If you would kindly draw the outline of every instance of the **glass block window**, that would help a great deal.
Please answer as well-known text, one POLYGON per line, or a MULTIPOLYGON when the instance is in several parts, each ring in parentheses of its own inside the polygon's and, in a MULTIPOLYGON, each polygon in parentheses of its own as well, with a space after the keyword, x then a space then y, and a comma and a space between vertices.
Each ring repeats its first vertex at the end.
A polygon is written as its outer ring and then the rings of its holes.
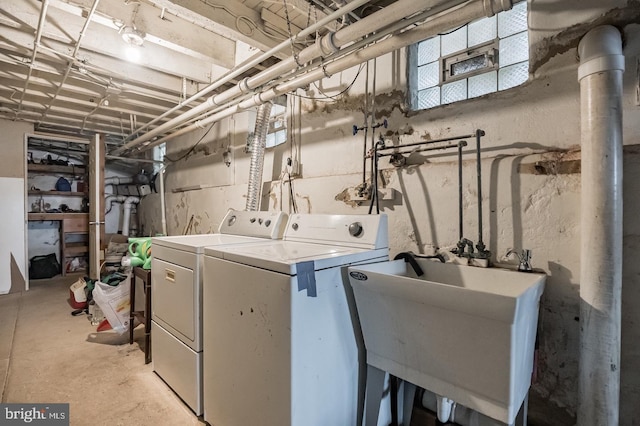
POLYGON ((410 75, 411 103, 413 109, 425 109, 485 95, 491 93, 512 88, 522 84, 528 80, 529 50, 527 15, 527 2, 523 1, 513 6, 511 10, 489 17, 477 20, 446 33, 438 35, 418 43, 410 48, 410 75))
POLYGON ((162 143, 153 147, 153 160, 157 161, 153 165, 154 173, 157 173, 163 165, 164 160, 165 162, 166 148, 166 142, 162 143))
MULTIPOLYGON (((270 115, 269 127, 265 143, 266 148, 271 148, 284 143, 287 141, 287 96, 283 95, 273 100, 270 115)), ((249 111, 248 130, 248 135, 245 148, 245 152, 250 152, 250 145, 254 134, 256 118, 256 111, 249 111)))
POLYGON ((286 96, 275 100, 271 109, 270 117, 269 130, 266 139, 266 148, 270 148, 286 142, 287 137, 286 122, 286 96))

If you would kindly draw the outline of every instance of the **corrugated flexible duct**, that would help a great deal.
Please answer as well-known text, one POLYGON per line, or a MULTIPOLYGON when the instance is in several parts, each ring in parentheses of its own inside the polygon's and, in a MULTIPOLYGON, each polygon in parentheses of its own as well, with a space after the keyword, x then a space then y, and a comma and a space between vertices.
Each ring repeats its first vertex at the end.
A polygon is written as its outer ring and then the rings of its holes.
POLYGON ((268 132, 270 115, 272 104, 271 102, 266 102, 258 107, 254 133, 250 144, 251 158, 246 207, 246 211, 257 211, 259 208, 259 203, 261 192, 263 167, 264 163, 264 156, 266 145, 266 137, 268 132))

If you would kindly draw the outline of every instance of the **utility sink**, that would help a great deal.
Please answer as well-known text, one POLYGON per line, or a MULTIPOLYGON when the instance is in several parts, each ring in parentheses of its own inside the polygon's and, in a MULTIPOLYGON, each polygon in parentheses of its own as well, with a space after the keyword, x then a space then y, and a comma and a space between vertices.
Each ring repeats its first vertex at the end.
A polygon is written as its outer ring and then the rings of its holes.
POLYGON ((368 364, 507 424, 512 424, 527 394, 531 381, 539 302, 544 287, 546 274, 525 273, 495 268, 482 268, 438 262, 426 259, 416 259, 425 274, 418 277, 409 263, 399 260, 363 266, 349 267, 349 278, 353 289, 366 347, 368 364))

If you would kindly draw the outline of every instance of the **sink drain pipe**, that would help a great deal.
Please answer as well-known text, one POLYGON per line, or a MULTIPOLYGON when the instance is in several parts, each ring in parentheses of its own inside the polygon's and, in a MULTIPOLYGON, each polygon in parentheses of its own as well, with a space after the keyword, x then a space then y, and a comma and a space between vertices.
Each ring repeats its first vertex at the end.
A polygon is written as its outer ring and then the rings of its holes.
POLYGON ((581 177, 582 181, 581 202, 580 342, 579 395, 578 424, 583 426, 596 425, 619 425, 622 255, 622 144, 622 83, 624 68, 621 33, 614 26, 600 26, 589 31, 581 40, 578 47, 580 62, 578 71, 581 93, 581 177))

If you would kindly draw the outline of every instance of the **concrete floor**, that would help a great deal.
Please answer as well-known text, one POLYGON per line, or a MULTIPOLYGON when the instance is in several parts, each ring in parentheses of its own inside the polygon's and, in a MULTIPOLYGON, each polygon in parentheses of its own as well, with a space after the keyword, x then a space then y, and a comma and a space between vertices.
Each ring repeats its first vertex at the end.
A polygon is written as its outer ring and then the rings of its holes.
POLYGON ((78 277, 60 277, 50 280, 32 281, 30 291, 0 296, 0 389, 2 402, 25 403, 70 403, 70 425, 199 425, 203 424, 152 370, 152 364, 144 365, 144 331, 142 325, 135 329, 133 346, 128 344, 128 333, 121 336, 111 331, 97 333, 85 314, 75 317, 70 315, 72 309, 68 303, 70 285, 78 277))

